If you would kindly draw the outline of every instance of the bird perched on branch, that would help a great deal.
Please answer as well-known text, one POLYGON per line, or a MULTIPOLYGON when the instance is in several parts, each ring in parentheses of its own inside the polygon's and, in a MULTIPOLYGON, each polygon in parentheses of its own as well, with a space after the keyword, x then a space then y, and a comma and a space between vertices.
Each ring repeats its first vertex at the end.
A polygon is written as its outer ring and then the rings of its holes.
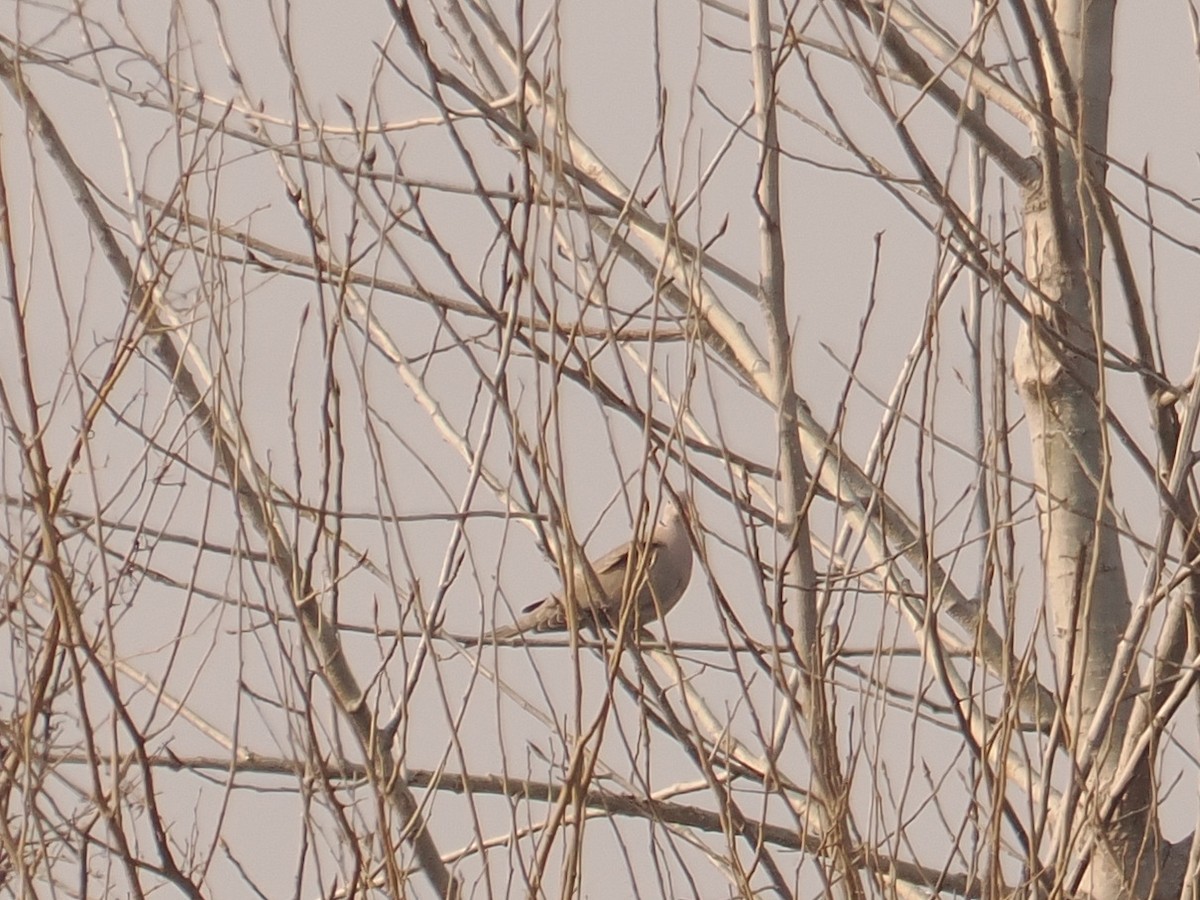
POLYGON ((571 574, 573 591, 552 594, 526 607, 514 624, 497 628, 484 638, 484 642, 509 640, 522 633, 559 632, 568 630, 567 596, 579 604, 578 624, 581 628, 592 622, 604 626, 617 627, 621 617, 623 597, 633 596, 635 630, 667 613, 680 599, 690 579, 693 553, 683 514, 673 499, 667 498, 663 503, 660 516, 644 548, 634 541, 617 547, 593 563, 594 582, 582 564, 571 574), (631 564, 636 569, 628 575, 631 564))

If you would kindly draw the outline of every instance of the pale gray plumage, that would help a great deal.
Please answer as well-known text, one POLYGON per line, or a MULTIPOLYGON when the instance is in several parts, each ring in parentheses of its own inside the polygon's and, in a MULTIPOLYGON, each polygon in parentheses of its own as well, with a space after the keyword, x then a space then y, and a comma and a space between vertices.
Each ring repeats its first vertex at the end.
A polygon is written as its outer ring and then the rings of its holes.
MULTIPOLYGON (((634 545, 627 543, 614 549, 592 564, 598 592, 582 566, 573 575, 574 597, 580 606, 579 627, 586 627, 591 621, 616 627, 619 620, 627 569, 632 555, 639 569, 631 583, 637 610, 633 626, 640 627, 667 613, 680 599, 690 579, 692 564, 692 549, 683 515, 672 500, 667 499, 645 549, 641 554, 631 551, 634 545)), ((523 633, 560 632, 569 629, 563 591, 548 596, 526 607, 514 624, 498 628, 485 637, 484 641, 505 641, 523 633)))

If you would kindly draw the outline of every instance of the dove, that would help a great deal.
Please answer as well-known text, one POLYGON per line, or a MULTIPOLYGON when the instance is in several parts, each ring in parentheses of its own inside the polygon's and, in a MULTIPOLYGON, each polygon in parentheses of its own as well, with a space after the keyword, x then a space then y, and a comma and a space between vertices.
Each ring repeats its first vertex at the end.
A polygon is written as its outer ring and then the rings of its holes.
MULTIPOLYGON (((573 596, 579 605, 578 625, 583 626, 591 621, 616 627, 620 617, 627 569, 631 562, 640 569, 633 574, 629 588, 633 593, 636 612, 633 624, 636 629, 666 614, 680 599, 690 580, 693 558, 692 549, 682 511, 669 497, 663 503, 660 516, 644 550, 638 554, 636 543, 630 542, 616 548, 592 563, 597 591, 583 568, 573 574, 573 596)), ((552 594, 525 607, 515 623, 493 630, 483 641, 507 641, 522 633, 561 632, 569 629, 565 598, 571 595, 564 591, 552 594)))

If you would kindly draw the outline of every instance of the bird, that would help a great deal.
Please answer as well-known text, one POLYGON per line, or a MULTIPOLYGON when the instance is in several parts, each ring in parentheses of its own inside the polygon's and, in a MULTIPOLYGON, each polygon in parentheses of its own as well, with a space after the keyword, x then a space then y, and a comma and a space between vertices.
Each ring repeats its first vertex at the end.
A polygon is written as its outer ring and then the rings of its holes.
POLYGON ((567 631, 571 627, 565 599, 572 596, 579 606, 578 626, 592 623, 616 627, 620 619, 630 561, 638 567, 629 586, 636 604, 633 622, 635 630, 669 612, 681 598, 690 580, 693 554, 684 515, 675 500, 668 498, 663 502, 658 521, 643 550, 638 553, 638 542, 632 541, 615 548, 593 563, 594 582, 583 567, 571 574, 574 591, 554 593, 525 607, 515 623, 495 629, 482 639, 485 643, 507 641, 523 634, 567 631))

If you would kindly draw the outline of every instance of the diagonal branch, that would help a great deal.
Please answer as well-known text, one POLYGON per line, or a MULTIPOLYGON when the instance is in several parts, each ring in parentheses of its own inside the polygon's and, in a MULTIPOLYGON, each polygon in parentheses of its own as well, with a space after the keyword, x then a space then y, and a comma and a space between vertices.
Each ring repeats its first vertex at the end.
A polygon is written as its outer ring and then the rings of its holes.
POLYGON ((21 106, 33 131, 41 138, 49 156, 58 167, 86 219, 94 239, 127 292, 131 311, 142 320, 154 353, 174 379, 173 383, 233 487, 239 508, 266 542, 273 564, 284 583, 306 638, 320 661, 320 674, 330 689, 342 714, 350 723, 368 759, 371 777, 403 818, 420 865, 441 897, 458 897, 462 888, 447 868, 427 828, 416 799, 401 776, 396 760, 376 727, 364 694, 343 652, 337 631, 320 609, 320 597, 302 571, 271 496, 270 481, 254 460, 248 436, 223 404, 213 407, 191 368, 204 368, 193 354, 190 367, 176 345, 174 335, 179 325, 168 307, 133 269, 95 200, 87 180, 64 143, 56 127, 10 58, 0 53, 0 78, 21 106))

